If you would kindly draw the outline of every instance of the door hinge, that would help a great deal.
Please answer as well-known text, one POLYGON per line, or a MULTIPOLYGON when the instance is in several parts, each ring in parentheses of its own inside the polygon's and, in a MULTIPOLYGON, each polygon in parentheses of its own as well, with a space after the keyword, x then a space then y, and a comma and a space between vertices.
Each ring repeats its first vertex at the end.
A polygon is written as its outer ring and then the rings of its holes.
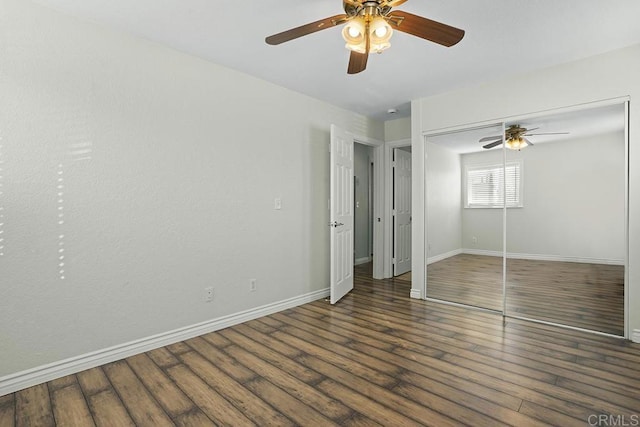
POLYGON ((396 258, 392 258, 392 264, 395 265, 396 265, 396 258))

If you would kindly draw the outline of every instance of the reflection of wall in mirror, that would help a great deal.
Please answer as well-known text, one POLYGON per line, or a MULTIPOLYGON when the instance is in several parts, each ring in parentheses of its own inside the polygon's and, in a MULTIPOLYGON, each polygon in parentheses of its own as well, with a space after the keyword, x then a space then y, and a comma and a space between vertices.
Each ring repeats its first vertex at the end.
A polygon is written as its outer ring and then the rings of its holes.
MULTIPOLYGON (((536 145, 521 151, 507 151, 507 161, 514 159, 523 159, 524 207, 507 210, 507 250, 508 254, 538 255, 552 259, 623 263, 625 255, 624 217, 625 159, 624 136, 622 132, 612 133, 536 145)), ((466 249, 493 251, 502 251, 502 209, 463 209, 462 220, 462 247, 466 249), (478 242, 473 243, 474 236, 478 242)), ((462 155, 463 164, 486 163, 494 160, 498 163, 502 161, 502 150, 462 155)))

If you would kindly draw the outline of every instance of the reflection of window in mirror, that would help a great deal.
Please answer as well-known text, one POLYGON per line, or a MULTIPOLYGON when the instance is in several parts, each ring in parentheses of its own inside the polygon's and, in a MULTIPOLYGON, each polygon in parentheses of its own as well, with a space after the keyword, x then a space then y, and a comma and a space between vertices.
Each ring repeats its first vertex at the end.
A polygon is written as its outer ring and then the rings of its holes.
POLYGON ((521 177, 523 165, 521 160, 512 162, 508 162, 503 168, 503 164, 479 165, 467 165, 465 168, 465 178, 463 182, 465 198, 465 208, 504 208, 503 200, 502 189, 504 185, 506 196, 506 203, 508 208, 519 207, 523 207, 523 202, 522 198, 523 190, 523 185, 521 177))

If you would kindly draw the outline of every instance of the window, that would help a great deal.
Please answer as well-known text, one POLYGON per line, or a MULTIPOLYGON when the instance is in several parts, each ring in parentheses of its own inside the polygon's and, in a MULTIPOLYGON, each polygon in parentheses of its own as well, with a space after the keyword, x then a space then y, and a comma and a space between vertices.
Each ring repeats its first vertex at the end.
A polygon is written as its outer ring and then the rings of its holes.
POLYGON ((506 182, 504 182, 506 195, 506 201, 507 207, 522 207, 522 181, 521 177, 522 167, 522 161, 507 163, 505 168, 502 164, 475 166, 467 166, 465 169, 465 181, 466 185, 465 192, 465 208, 503 208, 503 202, 502 191, 503 185, 503 177, 506 171, 506 182))

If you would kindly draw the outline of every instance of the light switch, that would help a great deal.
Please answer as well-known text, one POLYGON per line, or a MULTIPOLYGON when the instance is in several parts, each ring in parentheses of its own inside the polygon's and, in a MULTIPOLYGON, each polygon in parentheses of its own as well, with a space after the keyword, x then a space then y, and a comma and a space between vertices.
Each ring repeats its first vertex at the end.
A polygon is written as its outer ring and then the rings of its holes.
POLYGON ((282 208, 282 202, 280 198, 275 198, 274 203, 274 209, 277 210, 281 210, 282 208))

